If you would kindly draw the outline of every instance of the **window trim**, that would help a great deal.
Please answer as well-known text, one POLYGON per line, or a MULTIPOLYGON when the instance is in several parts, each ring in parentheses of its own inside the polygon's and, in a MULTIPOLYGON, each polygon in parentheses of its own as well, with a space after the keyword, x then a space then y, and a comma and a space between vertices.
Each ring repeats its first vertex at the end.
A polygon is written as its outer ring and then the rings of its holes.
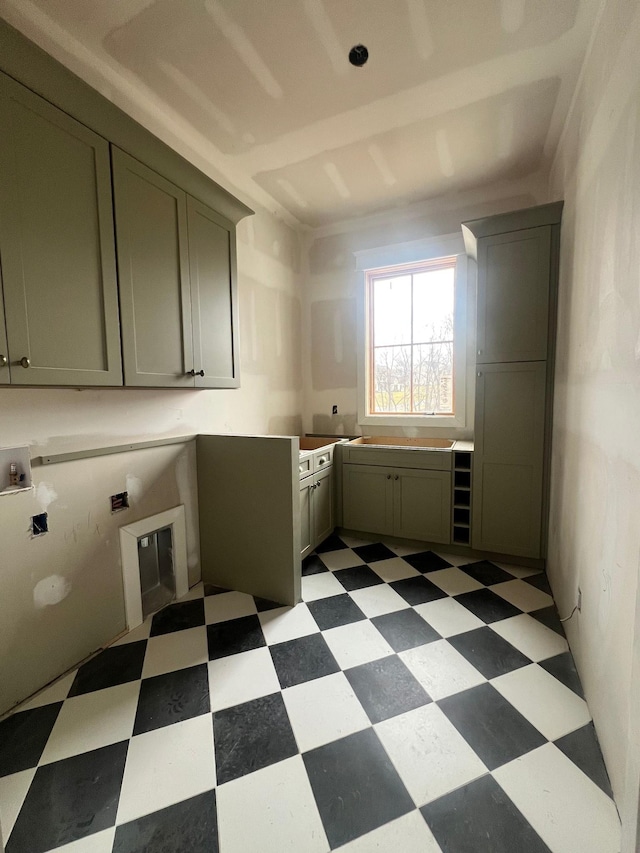
POLYGON ((467 348, 467 258, 461 233, 443 236, 356 252, 356 264, 359 278, 358 289, 358 333, 357 352, 358 384, 357 393, 358 423, 362 426, 430 428, 466 428, 467 348), (370 374, 369 356, 370 348, 366 292, 368 271, 442 258, 456 256, 456 274, 454 288, 454 377, 453 398, 455 402, 455 415, 388 414, 370 414, 368 409, 370 374))

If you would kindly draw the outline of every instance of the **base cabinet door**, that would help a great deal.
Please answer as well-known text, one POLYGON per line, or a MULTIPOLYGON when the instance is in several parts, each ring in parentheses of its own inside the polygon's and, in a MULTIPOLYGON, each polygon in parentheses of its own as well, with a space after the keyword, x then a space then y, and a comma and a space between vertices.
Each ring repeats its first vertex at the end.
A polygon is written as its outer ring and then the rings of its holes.
POLYGON ((300 541, 301 555, 303 559, 314 549, 313 533, 313 508, 312 504, 313 486, 313 478, 311 475, 300 482, 300 517, 301 537, 300 541))
POLYGON ((313 476, 314 486, 312 499, 313 507, 314 533, 314 548, 330 535, 334 530, 333 507, 332 491, 333 485, 333 477, 331 467, 313 476))
POLYGON ((0 73, 0 249, 8 342, 11 382, 20 385, 122 385, 122 381, 109 142, 6 76, 0 73))
POLYGON ((472 545, 475 549, 536 558, 541 556, 542 503, 545 415, 546 361, 482 365, 476 380, 476 398, 472 545))
POLYGON ((9 384, 10 380, 9 361, 8 348, 5 327, 5 322, 3 302, 2 281, 0 275, 0 385, 9 384))
POLYGON ((394 491, 394 535, 404 538, 447 544, 451 541, 451 474, 447 471, 396 469, 393 475, 394 491))
POLYGON ((393 535, 393 503, 394 493, 392 475, 392 469, 381 467, 346 463, 343 467, 343 524, 345 528, 384 535, 393 535))

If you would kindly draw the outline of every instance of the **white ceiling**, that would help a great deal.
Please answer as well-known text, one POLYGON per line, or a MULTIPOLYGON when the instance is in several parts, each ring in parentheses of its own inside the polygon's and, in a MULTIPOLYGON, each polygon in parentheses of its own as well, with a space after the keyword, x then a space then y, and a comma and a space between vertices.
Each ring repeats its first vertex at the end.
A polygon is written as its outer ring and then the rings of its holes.
POLYGON ((116 0, 0 0, 0 11, 5 18, 119 103, 136 103, 175 136, 200 140, 200 149, 223 174, 233 177, 258 199, 272 198, 302 224, 314 226, 548 171, 561 132, 598 7, 598 0, 116 0), (363 68, 355 68, 346 60, 350 46, 361 42, 368 47, 371 59, 363 68))

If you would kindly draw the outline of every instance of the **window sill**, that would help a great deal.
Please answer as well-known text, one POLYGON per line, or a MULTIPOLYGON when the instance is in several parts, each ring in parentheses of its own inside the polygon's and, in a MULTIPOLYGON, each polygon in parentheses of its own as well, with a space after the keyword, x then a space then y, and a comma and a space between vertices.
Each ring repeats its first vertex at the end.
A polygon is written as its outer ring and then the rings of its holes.
POLYGON ((365 415, 358 418, 358 422, 360 426, 380 426, 389 427, 440 428, 446 429, 451 428, 464 428, 466 425, 463 418, 450 415, 427 415, 423 416, 415 415, 365 415))

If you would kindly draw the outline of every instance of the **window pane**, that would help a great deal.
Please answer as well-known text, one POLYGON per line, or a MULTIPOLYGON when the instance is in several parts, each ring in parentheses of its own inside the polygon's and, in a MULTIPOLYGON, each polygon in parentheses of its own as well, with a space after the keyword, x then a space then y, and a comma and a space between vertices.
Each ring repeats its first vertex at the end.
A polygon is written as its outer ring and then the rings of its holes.
POLYGON ((393 278, 374 280, 373 285, 373 345, 378 346, 387 346, 393 344, 411 343, 411 276, 401 276, 393 278))
POLYGON ((411 411, 411 346, 395 346, 393 347, 382 347, 374 349, 374 377, 373 412, 391 412, 406 413, 411 411))
POLYGON ((454 293, 454 268, 430 271, 419 273, 414 276, 414 305, 413 328, 413 343, 421 343, 453 339, 454 293))
POLYGON ((453 411, 453 344, 448 342, 443 344, 429 344, 417 345, 413 347, 414 401, 414 411, 422 413, 449 413, 453 411))

